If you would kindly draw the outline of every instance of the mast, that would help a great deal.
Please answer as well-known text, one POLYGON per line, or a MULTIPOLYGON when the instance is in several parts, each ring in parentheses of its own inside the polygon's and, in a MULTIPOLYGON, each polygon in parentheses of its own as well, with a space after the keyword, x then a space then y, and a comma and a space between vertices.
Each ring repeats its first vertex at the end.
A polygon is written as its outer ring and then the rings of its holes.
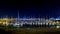
POLYGON ((16 23, 19 23, 19 10, 18 13, 18 22, 16 23))

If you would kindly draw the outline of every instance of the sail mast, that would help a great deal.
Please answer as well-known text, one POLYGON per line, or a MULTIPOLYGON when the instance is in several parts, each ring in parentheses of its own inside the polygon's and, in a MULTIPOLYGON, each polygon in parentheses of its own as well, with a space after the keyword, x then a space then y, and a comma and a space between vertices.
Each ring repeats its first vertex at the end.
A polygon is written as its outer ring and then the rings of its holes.
POLYGON ((18 24, 19 22, 19 10, 18 12, 18 24))

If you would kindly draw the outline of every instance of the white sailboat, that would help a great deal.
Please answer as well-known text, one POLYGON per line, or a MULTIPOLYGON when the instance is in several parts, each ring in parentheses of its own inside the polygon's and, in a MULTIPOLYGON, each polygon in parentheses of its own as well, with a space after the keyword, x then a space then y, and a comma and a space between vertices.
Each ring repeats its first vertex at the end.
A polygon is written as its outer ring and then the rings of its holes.
POLYGON ((18 18, 16 19, 14 20, 16 20, 14 25, 13 23, 13 26, 18 27, 20 27, 19 19, 20 19, 19 16, 19 11, 18 14, 18 18))

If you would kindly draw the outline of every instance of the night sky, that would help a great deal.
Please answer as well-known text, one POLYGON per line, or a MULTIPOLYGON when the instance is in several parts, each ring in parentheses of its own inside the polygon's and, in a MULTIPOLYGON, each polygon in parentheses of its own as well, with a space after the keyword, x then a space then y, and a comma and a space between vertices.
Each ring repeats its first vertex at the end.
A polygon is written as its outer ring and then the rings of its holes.
POLYGON ((28 16, 36 17, 36 18, 41 16, 42 17, 47 17, 45 16, 50 17, 56 17, 60 16, 60 2, 58 1, 17 1, 13 2, 0 2, 0 16, 3 16, 8 15, 10 18, 10 16, 17 17, 18 10, 20 14, 20 17, 23 17, 21 18, 26 17, 30 17, 28 16))

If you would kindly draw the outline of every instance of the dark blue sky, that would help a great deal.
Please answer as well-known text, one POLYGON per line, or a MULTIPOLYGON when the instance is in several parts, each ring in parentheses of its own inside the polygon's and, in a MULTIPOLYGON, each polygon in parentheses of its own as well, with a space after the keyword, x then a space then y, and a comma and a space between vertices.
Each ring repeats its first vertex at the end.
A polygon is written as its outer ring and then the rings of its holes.
POLYGON ((41 16, 42 17, 48 16, 49 17, 55 17, 60 16, 60 2, 58 1, 32 1, 26 2, 28 1, 16 2, 18 1, 14 2, 0 2, 0 16, 6 16, 4 15, 12 16, 16 17, 19 10, 19 12, 21 17, 29 17, 30 16, 37 17, 41 16))

